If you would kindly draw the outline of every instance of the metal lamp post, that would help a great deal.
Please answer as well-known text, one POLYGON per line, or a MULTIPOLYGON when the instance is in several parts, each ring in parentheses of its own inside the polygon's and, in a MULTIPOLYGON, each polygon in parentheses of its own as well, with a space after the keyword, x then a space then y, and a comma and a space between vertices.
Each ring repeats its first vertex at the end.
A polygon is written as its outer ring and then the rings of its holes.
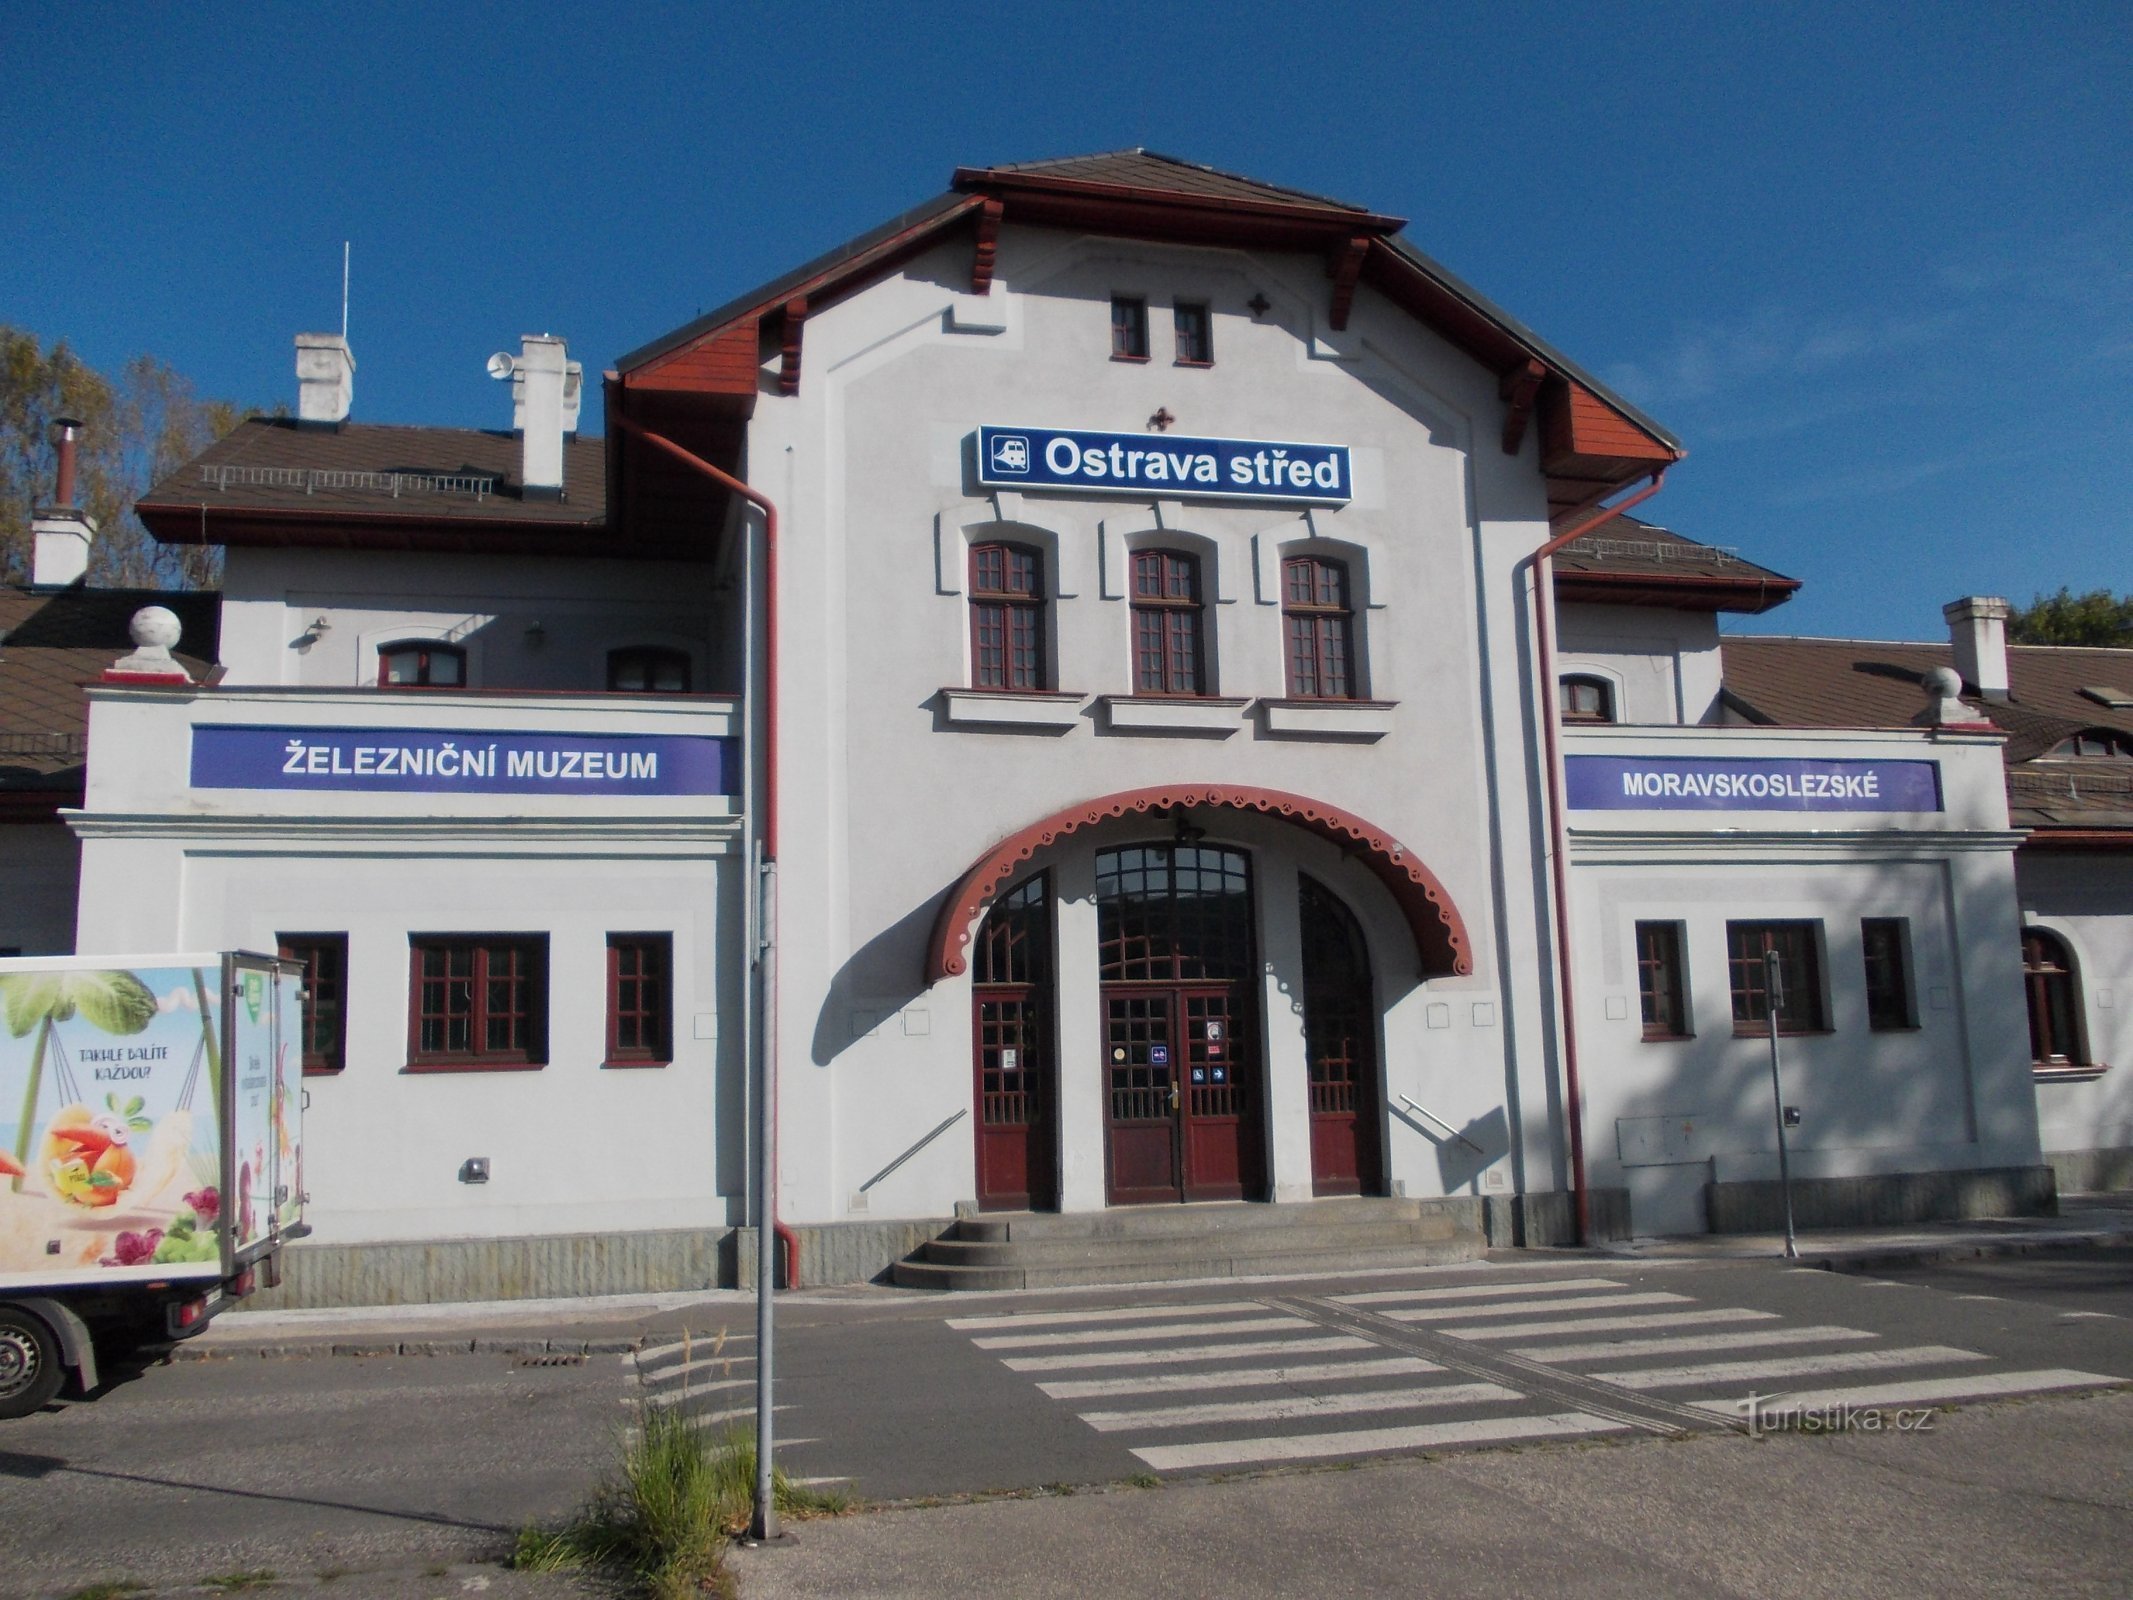
POLYGON ((1798 1259, 1799 1253, 1796 1240, 1787 1130, 1789 1116, 1782 1090, 1779 1037, 1782 986, 1779 953, 1772 949, 1765 952, 1766 1002, 1770 1052, 1770 1068, 1773 1088, 1785 1225, 1785 1254, 1788 1259, 1798 1259))

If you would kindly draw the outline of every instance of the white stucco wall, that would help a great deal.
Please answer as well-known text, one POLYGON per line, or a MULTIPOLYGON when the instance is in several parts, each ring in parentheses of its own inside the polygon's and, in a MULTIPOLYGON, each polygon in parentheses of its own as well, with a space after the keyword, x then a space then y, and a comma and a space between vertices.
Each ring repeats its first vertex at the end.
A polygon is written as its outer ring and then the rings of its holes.
POLYGON ((1722 675, 1716 614, 1642 607, 1565 604, 1558 608, 1557 670, 1560 677, 1588 672, 1616 685, 1616 721, 1635 724, 1696 724, 1713 721, 1722 675))
POLYGON ((2133 872, 2133 860, 2121 854, 2090 854, 2031 850, 2017 856, 2017 880, 2023 924, 2047 929, 2065 941, 2076 962, 2087 1062, 2106 1068, 2091 1079, 2040 1077, 2035 1086, 2043 1148, 2061 1152, 2133 1149, 2133 872))
POLYGON ((438 640, 464 648, 472 688, 575 691, 606 689, 606 652, 626 646, 661 646, 688 652, 696 691, 735 691, 719 641, 735 614, 735 597, 719 590, 712 566, 671 562, 464 557, 425 554, 236 548, 226 554, 220 649, 228 684, 339 687, 376 685, 379 648, 400 640, 438 640))
MULTIPOLYGON (((1157 783, 1212 782, 1290 791, 1338 804, 1408 842, 1446 884, 1473 941, 1474 975, 1427 985, 1457 1022, 1457 1056, 1423 1028, 1423 1007, 1395 1008, 1386 1025, 1387 1066, 1429 1086, 1444 1114, 1493 1111, 1524 1139, 1503 1163, 1528 1188, 1559 1187, 1561 1167, 1547 1119, 1516 1112, 1546 1102, 1536 894, 1529 870, 1532 790, 1514 563, 1545 538, 1545 506, 1531 440, 1517 459, 1497 449, 1501 410, 1494 377, 1364 290, 1346 334, 1326 331, 1321 262, 1085 239, 1007 228, 983 332, 960 332, 969 246, 954 245, 808 319, 801 393, 762 396, 749 433, 749 477, 781 504, 783 1038, 781 1186, 788 1215, 824 1221, 851 1214, 856 1185, 972 1095, 968 985, 922 986, 923 945, 940 895, 994 842, 1074 802, 1157 783), (1252 700, 1284 694, 1278 553, 1314 540, 1346 557, 1363 587, 1369 693, 1392 703, 1376 740, 1272 737, 1241 707, 1225 735, 1131 735, 1109 728, 1093 697, 1129 689, 1128 611, 1117 565, 1137 541, 1183 535, 1211 554, 1217 692, 1252 700), (1357 494, 1348 507, 1310 510, 1029 492, 978 495, 966 479, 966 439, 985 421, 1140 432, 1162 407, 1179 435, 1341 442, 1353 449, 1357 494), (1090 697, 1064 732, 970 728, 949 720, 938 691, 967 683, 966 541, 990 534, 1036 542, 1049 557, 1057 686, 1090 697), (1179 296, 1214 306, 1215 366, 1182 370, 1167 361, 1167 306, 1179 296), (1113 292, 1147 295, 1157 350, 1146 365, 1110 361, 1108 303, 1113 292), (1274 306, 1258 319, 1244 305, 1258 292, 1274 306)), ((937 1215, 971 1196, 970 1137, 958 1128, 868 1195, 869 1215, 937 1215)), ((1441 1193, 1436 1164, 1394 1146, 1395 1177, 1441 1193)), ((1260 842, 1262 917, 1279 897, 1281 850, 1260 842)), ((1095 1025, 1093 988, 1087 1018, 1061 1017, 1061 1072, 1074 1072, 1075 1029, 1095 1025)), ((1412 976, 1411 943, 1384 953, 1394 980, 1412 976)), ((1206 817, 1210 839, 1242 842, 1251 830, 1206 817)), ((1091 1199, 1068 1151, 1069 1203, 1091 1199)))
POLYGON ((742 878, 738 800, 716 797, 316 792, 191 787, 191 730, 196 724, 729 735, 736 720, 731 702, 654 696, 487 696, 275 689, 168 692, 93 688, 88 805, 70 819, 82 841, 81 952, 275 947, 277 934, 343 933, 348 939, 346 1066, 337 1074, 307 1076, 307 1214, 321 1242, 502 1236, 721 1225, 739 1220, 744 1183, 742 878), (547 1062, 529 1070, 408 1071, 412 935, 545 935, 547 1062), (669 933, 673 952, 673 1061, 662 1067, 605 1068, 607 933, 669 933), (460 1183, 460 1165, 472 1155, 490 1159, 487 1184, 460 1183))
POLYGON ((1802 1107, 1803 1123, 1789 1138, 1794 1175, 1810 1179, 2035 1164, 2040 1158, 2021 1003, 2012 858, 1997 738, 1933 734, 1575 728, 1565 737, 1566 754, 1935 761, 1940 769, 1940 812, 1574 811, 1571 817, 1580 1050, 1586 1098, 1586 1146, 1594 1183, 1627 1186, 1639 1232, 1699 1229, 1702 1185, 1778 1176, 1767 1033, 1735 1034, 1727 953, 1728 921, 1805 920, 1818 924, 1827 1031, 1781 1038, 1786 1102, 1802 1107), (1643 1039, 1634 926, 1643 920, 1680 926, 1692 1037, 1643 1039), (1875 1031, 1868 1026, 1860 922, 1867 916, 1907 922, 1916 1027, 1875 1031), (1636 1147, 1644 1119, 1666 1119, 1679 1133, 1663 1161, 1636 1147))

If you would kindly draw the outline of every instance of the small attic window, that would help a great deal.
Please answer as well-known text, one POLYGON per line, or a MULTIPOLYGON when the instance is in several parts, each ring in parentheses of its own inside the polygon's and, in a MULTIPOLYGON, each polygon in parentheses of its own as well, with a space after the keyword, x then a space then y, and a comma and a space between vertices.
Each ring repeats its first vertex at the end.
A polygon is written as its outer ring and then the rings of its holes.
POLYGON ((2047 754, 2052 758, 2133 760, 2133 737, 2107 728, 2092 728, 2083 730, 2053 747, 2047 754))

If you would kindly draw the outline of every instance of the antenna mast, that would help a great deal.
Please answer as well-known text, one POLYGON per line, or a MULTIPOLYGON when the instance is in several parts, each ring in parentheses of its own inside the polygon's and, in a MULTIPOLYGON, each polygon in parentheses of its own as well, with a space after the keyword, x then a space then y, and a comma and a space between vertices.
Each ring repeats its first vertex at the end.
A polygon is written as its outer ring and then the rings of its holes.
POLYGON ((343 297, 341 327, 341 337, 345 347, 348 333, 349 273, 350 259, 350 241, 344 241, 343 282, 343 297))

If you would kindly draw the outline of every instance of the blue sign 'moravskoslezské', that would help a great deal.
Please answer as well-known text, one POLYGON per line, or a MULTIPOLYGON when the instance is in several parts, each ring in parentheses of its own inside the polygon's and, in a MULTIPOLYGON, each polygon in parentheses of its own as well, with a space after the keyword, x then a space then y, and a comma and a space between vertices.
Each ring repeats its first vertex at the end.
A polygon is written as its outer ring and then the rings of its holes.
POLYGON ((1068 489, 1149 496, 1242 499, 1317 504, 1346 503, 1353 495, 1348 447, 1334 445, 1110 433, 985 425, 977 431, 978 482, 987 487, 1068 489))
POLYGON ((728 795, 738 790, 737 742, 729 737, 684 735, 607 735, 505 731, 202 725, 193 730, 190 783, 195 788, 497 794, 728 795))
POLYGON ((1938 763, 1924 760, 1867 761, 1778 758, 1669 758, 1605 755, 1571 755, 1565 762, 1569 806, 1581 810, 1760 810, 1887 812, 1937 812, 1943 809, 1938 763))

